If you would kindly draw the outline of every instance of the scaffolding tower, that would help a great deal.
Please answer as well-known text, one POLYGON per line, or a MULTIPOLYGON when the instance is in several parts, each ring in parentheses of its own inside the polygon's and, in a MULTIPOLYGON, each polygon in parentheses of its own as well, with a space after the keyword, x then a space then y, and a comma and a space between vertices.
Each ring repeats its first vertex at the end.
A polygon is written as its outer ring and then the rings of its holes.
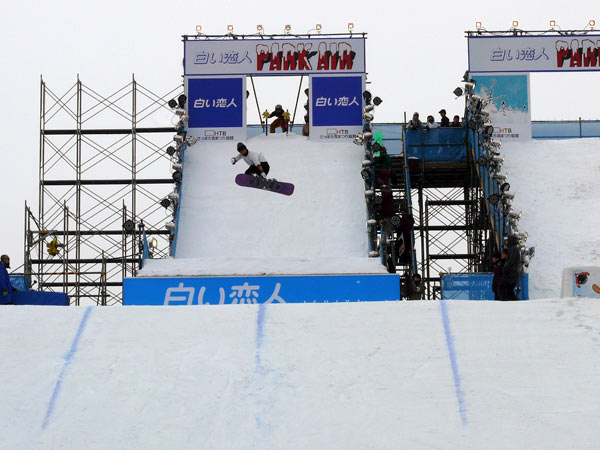
POLYGON ((141 259, 139 231, 143 228, 154 244, 152 251, 155 257, 164 257, 169 255, 170 233, 164 227, 164 222, 171 217, 171 212, 160 203, 172 189, 171 157, 165 150, 173 138, 172 112, 166 102, 183 91, 181 85, 160 96, 141 85, 132 77, 132 81, 106 96, 98 93, 78 79, 63 95, 56 94, 41 79, 40 90, 39 204, 37 214, 25 204, 25 270, 30 288, 67 293, 74 305, 86 304, 111 305, 122 303, 122 278, 136 275, 141 259))

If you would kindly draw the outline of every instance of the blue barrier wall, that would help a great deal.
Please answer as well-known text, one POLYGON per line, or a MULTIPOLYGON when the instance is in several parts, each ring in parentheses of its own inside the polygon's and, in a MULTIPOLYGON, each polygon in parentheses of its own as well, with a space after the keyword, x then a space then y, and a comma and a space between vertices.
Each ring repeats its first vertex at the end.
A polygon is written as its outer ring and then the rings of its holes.
POLYGON ((141 277, 124 279, 123 292, 123 305, 182 305, 270 303, 340 302, 398 300, 400 296, 400 280, 397 274, 383 274, 381 275, 344 275, 298 276, 232 277, 203 277, 159 278, 141 277))
MULTIPOLYGON (((492 290, 493 273, 478 273, 476 274, 446 274, 442 275, 441 285, 442 291, 442 299, 447 300, 494 300, 494 294, 492 290)), ((528 273, 522 275, 519 287, 520 290, 519 295, 520 300, 529 300, 528 283, 528 273)))
POLYGON ((442 162, 458 162, 467 160, 467 148, 466 144, 467 136, 465 128, 438 128, 429 130, 406 130, 406 145, 408 158, 417 158, 425 161, 442 162))
POLYGON ((11 299, 12 303, 16 305, 27 305, 50 306, 69 306, 70 302, 69 298, 67 294, 50 292, 26 291, 13 291, 11 299))

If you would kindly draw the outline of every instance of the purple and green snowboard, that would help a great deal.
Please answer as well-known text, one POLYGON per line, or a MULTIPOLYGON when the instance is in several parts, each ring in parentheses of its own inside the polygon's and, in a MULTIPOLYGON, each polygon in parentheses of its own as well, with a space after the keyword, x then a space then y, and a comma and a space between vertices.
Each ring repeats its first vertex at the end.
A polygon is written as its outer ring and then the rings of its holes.
POLYGON ((258 176, 242 174, 238 174, 235 179, 235 181, 239 186, 248 187, 265 190, 278 193, 285 195, 292 195, 294 191, 294 186, 293 184, 272 179, 264 179, 258 176))

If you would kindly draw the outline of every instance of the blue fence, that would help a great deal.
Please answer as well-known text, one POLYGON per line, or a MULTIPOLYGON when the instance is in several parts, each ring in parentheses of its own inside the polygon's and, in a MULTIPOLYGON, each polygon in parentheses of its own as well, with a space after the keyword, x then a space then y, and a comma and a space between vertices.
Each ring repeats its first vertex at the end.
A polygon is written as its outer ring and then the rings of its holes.
MULTIPOLYGON (((494 300, 494 294, 492 290, 493 273, 478 273, 476 274, 444 274, 441 278, 442 300, 494 300)), ((528 274, 523 274, 519 284, 519 299, 524 300, 529 300, 528 281, 528 274)))
POLYGON ((408 158, 417 158, 425 162, 461 162, 467 160, 467 153, 466 148, 467 134, 465 128, 439 128, 428 130, 406 130, 406 146, 408 158))

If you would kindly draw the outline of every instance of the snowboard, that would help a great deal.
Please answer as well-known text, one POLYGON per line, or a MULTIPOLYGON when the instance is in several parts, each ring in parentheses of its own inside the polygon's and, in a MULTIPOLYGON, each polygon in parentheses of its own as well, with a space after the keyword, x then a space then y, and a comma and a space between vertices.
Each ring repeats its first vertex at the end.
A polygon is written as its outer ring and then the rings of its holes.
POLYGON ((293 194, 295 186, 291 183, 284 182, 272 179, 264 179, 258 176, 242 174, 238 174, 235 179, 235 181, 239 186, 248 187, 265 190, 289 196, 293 194))

